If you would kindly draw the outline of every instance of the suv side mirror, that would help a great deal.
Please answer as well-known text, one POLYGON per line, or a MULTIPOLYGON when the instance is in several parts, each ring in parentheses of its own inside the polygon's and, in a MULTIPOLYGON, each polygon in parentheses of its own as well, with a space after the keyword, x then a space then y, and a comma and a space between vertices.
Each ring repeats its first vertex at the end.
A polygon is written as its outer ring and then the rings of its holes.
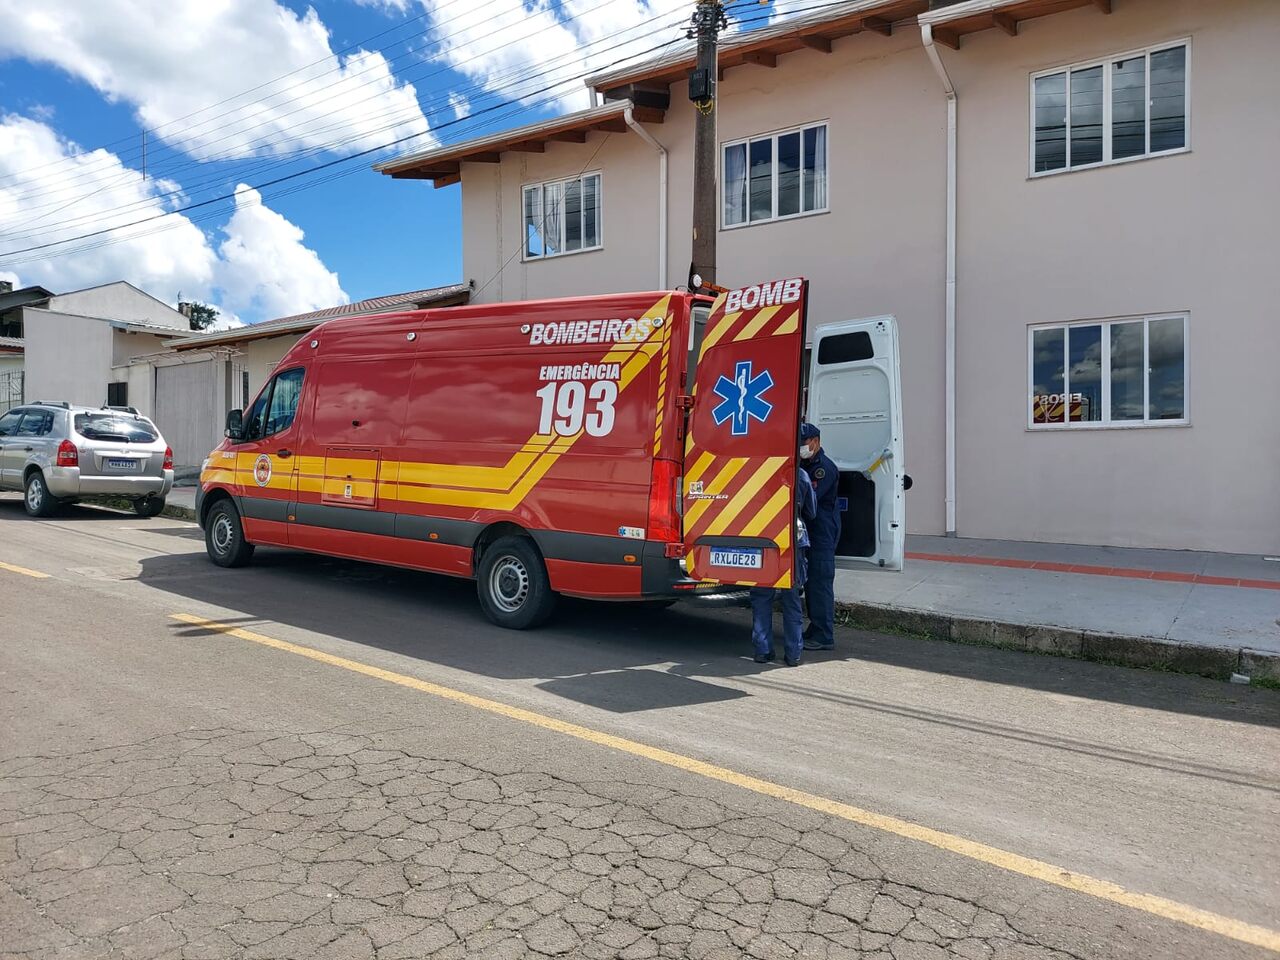
POLYGON ((244 436, 243 419, 243 411, 239 409, 233 409, 227 413, 225 434, 230 440, 237 441, 243 440, 244 436))

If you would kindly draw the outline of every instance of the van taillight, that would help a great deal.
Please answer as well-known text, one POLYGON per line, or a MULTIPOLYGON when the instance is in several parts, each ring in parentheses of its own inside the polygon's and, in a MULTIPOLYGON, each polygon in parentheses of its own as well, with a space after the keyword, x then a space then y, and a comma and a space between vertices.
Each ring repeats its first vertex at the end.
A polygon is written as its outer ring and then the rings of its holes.
POLYGON ((167 470, 171 470, 174 468, 173 457, 173 452, 171 447, 166 447, 163 462, 162 469, 167 470))
POLYGON ((61 441, 58 449, 56 459, 56 466, 61 467, 67 467, 78 466, 78 448, 69 440, 65 439, 61 441))
POLYGON ((668 460, 654 460, 652 466, 647 536, 650 541, 674 542, 682 540, 680 520, 677 514, 677 485, 680 465, 668 460))

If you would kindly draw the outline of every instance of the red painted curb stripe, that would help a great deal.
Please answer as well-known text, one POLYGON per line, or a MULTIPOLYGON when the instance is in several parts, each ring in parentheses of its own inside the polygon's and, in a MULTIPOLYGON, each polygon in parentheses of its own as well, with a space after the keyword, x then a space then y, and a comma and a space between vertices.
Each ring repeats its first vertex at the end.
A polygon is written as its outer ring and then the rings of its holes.
POLYGON ((910 559, 934 562, 985 566, 1135 579, 1255 589, 1280 590, 1280 581, 1221 577, 1173 571, 1161 571, 1130 568, 1098 566, 965 555, 953 555, 916 552, 909 552, 905 555, 910 559))

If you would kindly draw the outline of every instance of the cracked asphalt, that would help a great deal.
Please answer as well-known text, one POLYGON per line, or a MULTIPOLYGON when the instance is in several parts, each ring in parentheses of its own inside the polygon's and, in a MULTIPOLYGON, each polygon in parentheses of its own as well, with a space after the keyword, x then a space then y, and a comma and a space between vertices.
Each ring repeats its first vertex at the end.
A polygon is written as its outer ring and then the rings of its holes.
POLYGON ((537 711, 954 833, 1262 926, 1276 926, 1280 699, 1274 692, 1022 655, 842 633, 843 658, 813 659, 799 670, 764 670, 744 659, 745 622, 738 611, 652 611, 570 604, 553 627, 531 635, 495 632, 480 618, 467 583, 265 550, 246 572, 211 568, 189 526, 79 508, 50 523, 34 523, 0 500, 0 560, 50 574, 40 581, 0 570, 0 958, 45 958, 856 957, 876 960, 1267 957, 1266 950, 667 766, 170 619, 185 611, 537 711))

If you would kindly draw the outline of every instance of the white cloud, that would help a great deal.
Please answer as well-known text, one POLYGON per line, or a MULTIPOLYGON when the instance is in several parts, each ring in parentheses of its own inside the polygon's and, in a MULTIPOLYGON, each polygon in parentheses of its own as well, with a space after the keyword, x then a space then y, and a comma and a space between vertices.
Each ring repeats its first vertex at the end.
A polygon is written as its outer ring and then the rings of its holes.
POLYGON ((303 244, 304 234, 300 228, 279 214, 262 205, 259 192, 241 183, 235 193, 236 211, 223 229, 226 238, 219 248, 220 259, 217 269, 217 284, 222 292, 222 302, 232 311, 258 311, 267 317, 283 316, 348 302, 349 298, 341 288, 337 274, 327 269, 316 253, 303 244))
MULTIPOLYGON (((140 123, 174 148, 200 159, 269 154, 345 141, 339 153, 368 148, 428 129, 412 86, 398 83, 382 53, 359 50, 340 58, 331 50, 328 31, 313 8, 300 15, 273 0, 102 0, 86 3, 81 0, 0 0, 0 55, 52 64, 89 83, 109 100, 134 105, 140 123)), ((430 143, 426 136, 412 145, 419 148, 430 143)))
POLYGON ((25 283, 37 283, 59 292, 113 280, 124 279, 167 300, 179 289, 206 294, 212 281, 215 257, 200 229, 180 214, 135 229, 121 226, 137 219, 167 212, 158 194, 165 188, 124 165, 117 156, 105 150, 81 152, 75 144, 61 139, 51 127, 23 116, 0 116, 0 252, 51 242, 99 229, 113 230, 105 239, 118 240, 74 256, 64 255, 32 260, 57 249, 16 256, 9 269, 21 269, 25 283), (147 236, 143 232, 162 225, 167 229, 147 236))
POLYGON ((170 212, 167 218, 129 229, 120 225, 169 211, 167 193, 179 185, 146 179, 107 150, 84 152, 42 123, 21 116, 0 115, 0 253, 115 226, 100 246, 93 240, 68 245, 68 252, 38 251, 0 260, 0 277, 32 284, 63 292, 123 279, 170 303, 178 295, 216 305, 228 323, 241 323, 240 313, 263 319, 347 302, 337 277, 304 242, 303 230, 262 203, 258 192, 241 184, 236 195, 236 210, 221 231, 226 235, 217 251, 201 229, 184 215, 170 212), (72 190, 61 181, 69 172, 83 177, 72 190))
POLYGON ((432 55, 504 99, 521 94, 539 102, 553 96, 567 109, 585 108, 590 102, 584 81, 572 78, 610 67, 661 42, 677 38, 692 6, 685 0, 562 0, 557 4, 547 0, 420 0, 435 29, 432 55), (558 80, 567 81, 551 93, 532 93, 558 80))

